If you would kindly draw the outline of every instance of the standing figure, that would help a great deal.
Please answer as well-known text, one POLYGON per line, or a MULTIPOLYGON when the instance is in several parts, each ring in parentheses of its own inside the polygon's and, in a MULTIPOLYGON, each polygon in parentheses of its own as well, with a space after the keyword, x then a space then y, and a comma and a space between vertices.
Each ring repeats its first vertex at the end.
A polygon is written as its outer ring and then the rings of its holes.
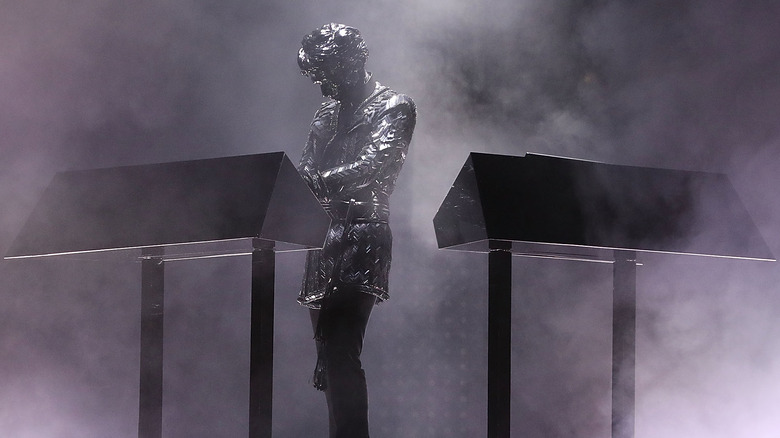
POLYGON ((318 357, 314 375, 314 386, 325 392, 328 407, 330 438, 368 438, 368 405, 365 375, 360 359, 365 331, 373 305, 387 299, 392 237, 389 225, 389 198, 405 158, 416 122, 415 105, 409 97, 395 92, 375 81, 364 66, 369 53, 358 29, 331 22, 304 37, 298 55, 298 63, 302 73, 320 86, 323 96, 329 98, 315 114, 298 170, 333 220, 322 250, 308 252, 299 303, 310 308, 318 357))

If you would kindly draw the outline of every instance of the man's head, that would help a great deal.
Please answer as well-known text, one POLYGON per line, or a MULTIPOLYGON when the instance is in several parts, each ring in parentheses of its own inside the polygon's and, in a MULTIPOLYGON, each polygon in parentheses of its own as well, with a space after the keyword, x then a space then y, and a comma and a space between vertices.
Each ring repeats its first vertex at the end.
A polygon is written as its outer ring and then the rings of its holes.
POLYGON ((298 53, 298 64, 303 75, 310 77, 313 82, 320 85, 322 94, 327 97, 338 99, 357 86, 361 86, 366 82, 367 74, 364 67, 368 55, 368 51, 358 29, 340 24, 330 23, 319 28, 304 37, 302 41, 302 46, 298 53))

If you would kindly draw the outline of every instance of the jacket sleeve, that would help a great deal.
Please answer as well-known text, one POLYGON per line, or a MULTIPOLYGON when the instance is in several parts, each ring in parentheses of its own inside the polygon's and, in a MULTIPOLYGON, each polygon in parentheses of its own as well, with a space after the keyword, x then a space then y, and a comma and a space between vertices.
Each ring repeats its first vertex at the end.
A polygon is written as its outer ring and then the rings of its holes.
POLYGON ((395 179, 405 158, 416 122, 416 110, 414 102, 408 97, 404 95, 396 95, 389 100, 384 110, 373 124, 368 144, 363 147, 356 161, 323 170, 319 174, 319 180, 328 193, 337 193, 344 195, 358 191, 366 187, 376 180, 395 179))
POLYGON ((327 124, 323 120, 323 115, 328 113, 330 103, 326 103, 316 112, 298 167, 298 171, 301 176, 306 182, 312 192, 316 195, 318 199, 323 200, 327 198, 327 191, 323 184, 320 173, 317 170, 315 163, 315 148, 316 136, 315 131, 320 125, 327 124))

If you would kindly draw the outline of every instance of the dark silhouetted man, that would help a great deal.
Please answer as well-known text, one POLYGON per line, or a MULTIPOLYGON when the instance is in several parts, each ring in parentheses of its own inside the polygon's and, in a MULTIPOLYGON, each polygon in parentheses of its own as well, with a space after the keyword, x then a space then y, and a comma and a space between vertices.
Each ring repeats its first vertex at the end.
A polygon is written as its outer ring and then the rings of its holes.
POLYGON ((374 304, 387 299, 392 237, 388 223, 389 199, 405 158, 416 122, 415 105, 411 99, 376 82, 364 66, 369 53, 358 30, 344 25, 330 23, 303 37, 297 60, 302 73, 319 85, 323 96, 329 98, 315 114, 298 170, 333 219, 323 249, 309 252, 299 302, 310 308, 318 355, 314 376, 314 387, 325 391, 329 414, 330 438, 368 438, 368 407, 366 382, 360 359, 365 331, 374 304))

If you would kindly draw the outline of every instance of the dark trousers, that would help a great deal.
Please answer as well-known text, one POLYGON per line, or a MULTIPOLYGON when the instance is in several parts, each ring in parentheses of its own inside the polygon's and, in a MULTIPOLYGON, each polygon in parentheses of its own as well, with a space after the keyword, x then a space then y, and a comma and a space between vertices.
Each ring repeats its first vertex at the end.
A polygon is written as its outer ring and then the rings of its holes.
POLYGON ((365 375, 360 359, 366 327, 376 299, 373 295, 357 291, 341 289, 328 297, 321 310, 310 310, 310 316, 316 334, 318 322, 324 344, 317 340, 317 351, 321 351, 325 362, 325 374, 327 381, 325 392, 329 415, 329 438, 368 438, 368 399, 365 375))

